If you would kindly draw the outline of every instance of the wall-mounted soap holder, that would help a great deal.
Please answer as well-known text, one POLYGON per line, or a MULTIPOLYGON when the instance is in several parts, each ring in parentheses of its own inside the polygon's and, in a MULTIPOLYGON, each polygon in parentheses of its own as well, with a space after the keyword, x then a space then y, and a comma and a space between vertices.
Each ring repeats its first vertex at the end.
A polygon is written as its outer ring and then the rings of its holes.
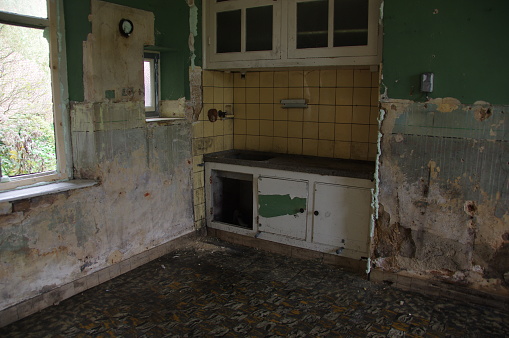
POLYGON ((282 108, 306 108, 308 107, 305 99, 284 99, 280 101, 282 105, 282 108))

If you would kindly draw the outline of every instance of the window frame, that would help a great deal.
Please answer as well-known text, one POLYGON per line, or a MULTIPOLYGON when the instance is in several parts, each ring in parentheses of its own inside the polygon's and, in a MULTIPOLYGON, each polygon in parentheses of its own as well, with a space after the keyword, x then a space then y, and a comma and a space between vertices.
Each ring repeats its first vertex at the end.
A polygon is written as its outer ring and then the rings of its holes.
POLYGON ((17 176, 10 177, 8 181, 3 180, 0 184, 0 191, 5 191, 35 184, 51 183, 51 182, 67 180, 72 178, 72 152, 70 138, 70 120, 68 112, 68 100, 67 67, 65 39, 65 26, 63 15, 63 0, 47 0, 47 18, 41 18, 18 14, 0 11, 0 23, 4 24, 44 30, 49 30, 49 49, 50 51, 49 64, 51 76, 52 98, 53 102, 53 118, 55 138, 55 150, 57 165, 55 171, 50 171, 17 176))
POLYGON ((150 107, 145 106, 145 114, 146 118, 159 117, 160 115, 160 97, 161 89, 160 91, 161 86, 160 75, 160 53, 156 51, 145 50, 144 55, 143 62, 147 61, 151 61, 154 65, 153 72, 154 72, 153 76, 153 80, 154 80, 152 84, 154 89, 154 106, 148 106, 150 107))

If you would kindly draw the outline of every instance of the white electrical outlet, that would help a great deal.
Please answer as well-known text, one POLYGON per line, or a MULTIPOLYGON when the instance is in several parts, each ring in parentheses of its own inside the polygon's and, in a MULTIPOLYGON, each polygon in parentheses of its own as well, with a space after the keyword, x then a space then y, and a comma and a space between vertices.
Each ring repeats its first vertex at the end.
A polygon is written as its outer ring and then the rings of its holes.
POLYGON ((421 92, 428 93, 429 93, 433 92, 434 78, 434 73, 428 72, 426 73, 422 73, 421 76, 421 92))

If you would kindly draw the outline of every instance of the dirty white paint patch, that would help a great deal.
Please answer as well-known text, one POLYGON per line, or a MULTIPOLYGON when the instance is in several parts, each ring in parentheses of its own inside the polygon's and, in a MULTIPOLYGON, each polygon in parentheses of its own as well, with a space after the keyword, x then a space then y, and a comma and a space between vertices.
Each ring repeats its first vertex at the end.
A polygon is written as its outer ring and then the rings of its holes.
POLYGON ((142 58, 144 46, 155 44, 154 33, 154 13, 118 5, 103 1, 92 0, 90 18, 92 25, 92 32, 84 43, 84 78, 85 100, 89 102, 97 102, 108 99, 114 102, 125 101, 144 101, 143 66, 142 58), (133 34, 127 38, 122 36, 119 32, 118 23, 123 18, 128 18, 133 22, 135 29, 133 34))
POLYGON ((185 97, 183 97, 176 100, 163 100, 161 101, 160 112, 161 117, 185 117, 185 112, 186 102, 185 97))

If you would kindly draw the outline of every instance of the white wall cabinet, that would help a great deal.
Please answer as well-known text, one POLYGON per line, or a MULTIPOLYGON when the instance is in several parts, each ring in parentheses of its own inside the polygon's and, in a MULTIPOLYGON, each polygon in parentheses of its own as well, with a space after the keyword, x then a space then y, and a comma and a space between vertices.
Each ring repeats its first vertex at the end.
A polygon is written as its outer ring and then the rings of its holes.
POLYGON ((212 228, 313 250, 358 259, 369 256, 369 246, 372 215, 371 197, 374 183, 366 179, 322 175, 212 162, 206 162, 206 182, 207 226, 212 228), (228 184, 232 187, 228 191, 229 198, 225 198, 225 188, 228 184), (243 220, 239 220, 238 214, 243 214, 243 220))
POLYGON ((279 68, 301 66, 374 65, 380 63, 381 33, 379 16, 381 0, 216 0, 204 2, 204 69, 222 69, 279 68))
POLYGON ((264 0, 257 0, 247 1, 243 0, 227 1, 217 1, 204 1, 204 6, 206 10, 204 19, 208 22, 205 37, 206 52, 207 62, 211 65, 217 64, 219 65, 226 64, 234 60, 238 61, 249 62, 253 60, 274 60, 280 58, 281 7, 282 1, 264 0))

